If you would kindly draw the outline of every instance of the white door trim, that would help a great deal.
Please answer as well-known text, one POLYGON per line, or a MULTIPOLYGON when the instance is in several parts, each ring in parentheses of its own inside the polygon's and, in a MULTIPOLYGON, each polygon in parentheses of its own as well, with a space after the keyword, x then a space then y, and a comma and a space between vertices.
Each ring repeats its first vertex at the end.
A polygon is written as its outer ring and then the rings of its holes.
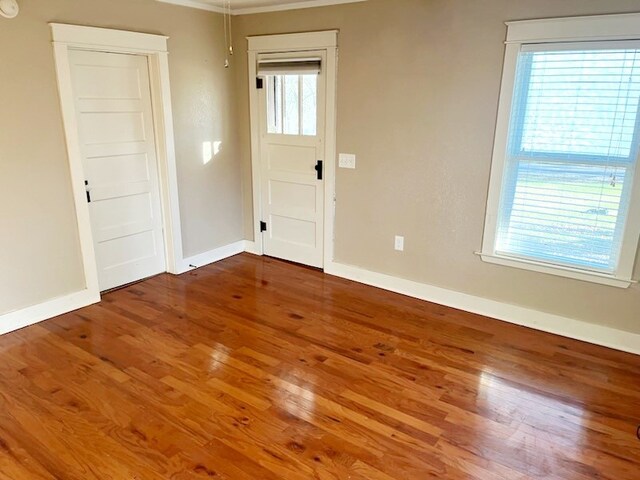
POLYGON ((91 27, 51 23, 55 63, 71 177, 87 291, 93 296, 99 298, 98 276, 89 213, 84 184, 84 175, 76 115, 72 89, 69 50, 75 49, 115 53, 142 54, 148 58, 155 135, 164 230, 167 272, 180 273, 178 269, 183 256, 178 195, 177 175, 169 78, 167 37, 158 35, 91 27))
POLYGON ((248 68, 250 111, 252 178, 254 234, 255 248, 253 252, 261 256, 264 252, 262 238, 259 225, 262 213, 259 108, 258 92, 256 88, 257 66, 257 58, 259 54, 326 50, 326 63, 323 67, 326 79, 325 112, 326 117, 324 181, 324 255, 323 266, 333 262, 334 246, 335 196, 336 122, 337 61, 338 47, 337 42, 338 30, 315 32, 248 37, 248 68))

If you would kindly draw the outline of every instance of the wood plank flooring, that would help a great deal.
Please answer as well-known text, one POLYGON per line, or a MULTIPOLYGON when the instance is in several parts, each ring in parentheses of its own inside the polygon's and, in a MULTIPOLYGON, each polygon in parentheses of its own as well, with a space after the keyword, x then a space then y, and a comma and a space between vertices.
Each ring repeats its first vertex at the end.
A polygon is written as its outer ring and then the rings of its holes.
POLYGON ((0 337, 0 479, 203 479, 379 480, 470 479, 511 480, 538 479, 585 480, 589 479, 640 480, 640 441, 635 437, 640 418, 640 357, 550 335, 364 286, 280 261, 243 254, 179 277, 162 275, 104 296, 100 304, 0 337))

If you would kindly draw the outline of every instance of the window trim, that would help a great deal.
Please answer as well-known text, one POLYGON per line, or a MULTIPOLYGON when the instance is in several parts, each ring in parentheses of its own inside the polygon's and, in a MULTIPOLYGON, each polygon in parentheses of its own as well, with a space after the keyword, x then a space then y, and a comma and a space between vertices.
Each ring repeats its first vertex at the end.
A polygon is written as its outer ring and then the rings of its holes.
POLYGON ((636 163, 627 220, 617 270, 612 274, 600 273, 578 268, 551 264, 539 261, 508 256, 496 253, 496 237, 502 187, 507 158, 508 138, 518 57, 525 44, 553 44, 558 43, 626 40, 640 40, 640 13, 629 14, 571 17, 507 22, 507 37, 494 142, 482 248, 478 255, 486 262, 623 288, 627 288, 633 283, 637 283, 633 278, 636 259, 640 242, 640 159, 636 163))

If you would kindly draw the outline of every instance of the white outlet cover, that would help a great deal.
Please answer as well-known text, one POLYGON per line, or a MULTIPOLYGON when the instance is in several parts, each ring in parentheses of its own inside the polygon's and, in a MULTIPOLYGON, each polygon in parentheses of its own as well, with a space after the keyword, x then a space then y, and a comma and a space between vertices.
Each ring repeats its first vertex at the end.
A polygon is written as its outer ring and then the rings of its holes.
POLYGON ((16 0, 0 0, 0 15, 6 18, 14 18, 18 15, 19 11, 19 6, 16 0))
POLYGON ((339 167, 341 168, 354 169, 356 168, 356 155, 352 154, 339 153, 339 167))
POLYGON ((399 251, 403 251, 404 249, 404 237, 402 236, 395 236, 395 240, 394 245, 395 250, 399 251))

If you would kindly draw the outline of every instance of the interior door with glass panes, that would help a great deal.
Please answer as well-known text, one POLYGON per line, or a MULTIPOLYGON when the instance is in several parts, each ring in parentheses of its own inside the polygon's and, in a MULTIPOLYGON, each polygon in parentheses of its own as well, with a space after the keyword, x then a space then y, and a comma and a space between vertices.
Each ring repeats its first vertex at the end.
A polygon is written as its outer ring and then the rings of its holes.
POLYGON ((260 108, 260 139, 263 248, 266 255, 316 267, 323 267, 324 182, 323 177, 325 122, 325 82, 323 73, 324 53, 313 52, 296 58, 271 56, 260 57, 258 65, 260 108))

